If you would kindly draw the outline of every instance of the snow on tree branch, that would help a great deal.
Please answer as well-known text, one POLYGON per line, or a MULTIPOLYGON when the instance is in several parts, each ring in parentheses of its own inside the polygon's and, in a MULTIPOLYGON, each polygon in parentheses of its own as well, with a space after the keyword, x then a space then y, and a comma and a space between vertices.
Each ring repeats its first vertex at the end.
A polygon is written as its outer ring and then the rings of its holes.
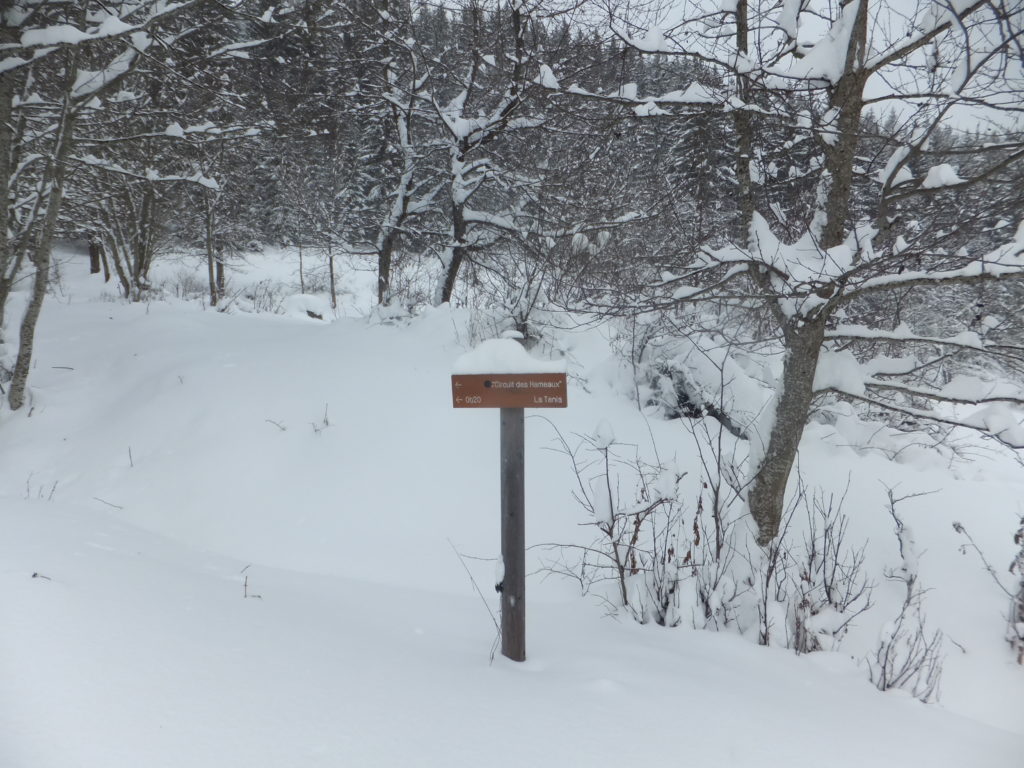
MULTIPOLYGON (((19 41, 12 49, 24 52, 0 60, 0 73, 22 67, 61 48, 143 34, 158 22, 199 4, 203 0, 181 0, 175 3, 164 0, 149 0, 141 3, 122 4, 123 17, 111 12, 93 13, 87 21, 89 25, 84 29, 65 23, 25 28, 21 33, 19 41), (139 20, 134 22, 125 20, 133 17, 139 20)), ((15 14, 8 13, 6 22, 19 28, 29 17, 19 20, 15 14)))

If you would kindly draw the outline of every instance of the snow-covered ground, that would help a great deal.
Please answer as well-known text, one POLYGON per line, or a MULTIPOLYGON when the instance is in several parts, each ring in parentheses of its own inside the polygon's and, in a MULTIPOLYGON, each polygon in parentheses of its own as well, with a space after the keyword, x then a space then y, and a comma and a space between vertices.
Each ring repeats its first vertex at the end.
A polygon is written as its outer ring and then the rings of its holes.
MULTIPOLYGON (((493 585, 498 539, 498 414, 487 410, 452 410, 449 377, 453 362, 491 329, 462 310, 436 309, 396 324, 369 315, 372 274, 345 272, 343 309, 335 317, 318 297, 293 297, 294 266, 273 252, 232 275, 236 285, 263 286, 259 301, 239 295, 231 312, 221 314, 177 297, 135 305, 112 299, 80 255, 64 255, 62 289, 46 305, 39 329, 31 408, 0 414, 0 762, 3 768, 125 767, 462 766, 685 764, 732 766, 901 766, 1015 768, 1024 762, 1024 676, 1002 638, 1006 600, 951 526, 961 520, 997 568, 1009 562, 1024 483, 1024 470, 1011 457, 979 447, 969 463, 910 446, 893 461, 882 451, 862 448, 869 427, 856 423, 809 428, 800 467, 815 486, 847 494, 852 540, 869 542, 877 604, 850 634, 848 652, 797 655, 727 633, 640 626, 580 593, 572 581, 537 570, 543 549, 530 551, 527 663, 491 658, 496 628, 467 571, 495 611, 493 585), (850 655, 871 642, 900 593, 880 572, 900 562, 884 499, 886 484, 906 494, 936 491, 902 505, 919 545, 929 621, 948 635, 941 703, 924 705, 903 692, 878 693, 850 655), (282 314, 247 312, 262 300, 282 314)), ((643 418, 628 397, 632 382, 609 351, 607 327, 555 333, 543 352, 567 356, 570 406, 527 419, 527 543, 589 543, 592 530, 571 495, 574 479, 555 441, 611 424, 619 442, 656 447, 685 468, 693 462, 692 439, 680 423, 643 418)), ((173 280, 185 264, 162 267, 173 280)))

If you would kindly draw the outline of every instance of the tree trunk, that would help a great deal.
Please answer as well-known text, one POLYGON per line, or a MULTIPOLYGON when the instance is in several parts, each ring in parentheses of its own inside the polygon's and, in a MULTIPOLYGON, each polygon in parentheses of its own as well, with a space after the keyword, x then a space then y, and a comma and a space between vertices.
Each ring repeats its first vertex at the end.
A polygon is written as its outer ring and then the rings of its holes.
POLYGON ((110 224, 106 235, 107 245, 104 254, 109 253, 114 266, 114 270, 121 285, 124 297, 130 300, 132 292, 131 281, 124 254, 125 247, 117 224, 110 224))
POLYGON ((48 286, 51 258, 52 237, 55 230, 62 201, 67 164, 73 141, 75 118, 71 102, 71 86, 77 76, 77 52, 68 55, 66 67, 67 83, 63 108, 54 147, 54 153, 47 172, 49 187, 45 212, 31 258, 35 268, 32 294, 20 327, 18 352, 12 377, 8 400, 12 410, 19 410, 24 403, 34 344, 34 334, 48 286))
MULTIPOLYGON (((10 210, 10 181, 12 169, 11 162, 15 148, 15 135, 12 117, 12 105, 17 76, 13 70, 0 72, 0 332, 3 328, 5 305, 18 267, 8 235, 10 210)), ((15 29, 0 25, 0 43, 13 43, 16 38, 15 29)))
MULTIPOLYGON (((823 307, 810 317, 798 317, 786 322, 782 330, 786 352, 781 387, 776 396, 774 419, 763 458, 754 476, 748 497, 751 514, 758 527, 758 544, 765 547, 778 535, 785 508, 785 492, 814 396, 813 384, 829 314, 823 307)), ((834 141, 824 143, 827 194, 818 216, 821 222, 819 246, 826 249, 844 242, 851 196, 856 152, 863 106, 863 92, 868 74, 863 69, 867 36, 867 0, 863 0, 859 5, 846 55, 845 73, 830 94, 830 104, 840 112, 833 126, 834 141)))
POLYGON ((104 279, 104 283, 110 282, 111 277, 111 271, 106 251, 101 242, 99 252, 104 279))
POLYGON ((449 303, 452 297, 460 268, 465 258, 466 251, 465 238, 467 230, 467 226, 464 216, 464 205, 453 201, 452 212, 453 223, 452 234, 452 245, 450 251, 450 257, 444 268, 438 304, 449 303))
POLYGON ((216 260, 216 282, 218 294, 220 296, 224 296, 225 292, 225 265, 223 257, 223 251, 218 248, 216 260))
POLYGON ((0 338, 2 338, 3 321, 5 314, 6 302, 9 296, 15 280, 23 262, 23 251, 22 251, 11 257, 5 266, 6 270, 0 274, 0 338))
POLYGON ((438 305, 450 302, 453 294, 458 275, 467 252, 466 238, 468 227, 465 217, 465 211, 468 198, 473 194, 468 188, 465 173, 466 156, 469 149, 466 139, 461 139, 458 144, 450 148, 450 170, 449 187, 452 219, 451 238, 446 261, 443 266, 443 271, 434 296, 434 303, 438 305))
MULTIPOLYGON (((776 395, 774 419, 762 461, 754 476, 748 496, 750 512, 758 528, 757 543, 765 547, 778 534, 784 511, 786 488, 814 396, 813 383, 825 332, 825 317, 810 321, 797 321, 786 330, 786 358, 784 362, 781 389, 776 395)), ((751 439, 757 439, 758 435, 751 435, 751 439)))
POLYGON ((336 284, 335 275, 334 258, 332 248, 328 245, 328 256, 329 278, 331 305, 332 309, 337 309, 337 304, 336 284))
POLYGON ((850 207, 857 147, 863 110, 864 90, 869 73, 862 68, 867 51, 868 0, 862 0, 859 5, 846 55, 845 75, 841 78, 830 95, 830 103, 839 113, 834 126, 835 141, 824 145, 826 170, 831 183, 825 208, 825 221, 821 236, 821 245, 826 249, 841 244, 845 238, 846 223, 850 207))
POLYGON ((99 238, 96 234, 90 233, 88 241, 89 248, 90 274, 98 274, 101 270, 101 250, 102 246, 100 242, 99 238))
POLYGON ((50 261, 49 242, 44 246, 41 242, 33 259, 35 270, 31 297, 20 327, 18 352, 11 382, 8 400, 12 410, 19 410, 24 403, 28 377, 34 346, 34 333, 47 290, 50 261))
POLYGON ((134 289, 137 295, 149 285, 148 275, 152 260, 156 242, 156 209, 157 203, 156 192, 152 186, 147 186, 144 190, 138 217, 134 259, 132 274, 134 289))
MULTIPOLYGON (((410 199, 413 175, 416 164, 416 155, 411 144, 412 96, 409 96, 410 104, 407 109, 401 110, 395 105, 392 109, 403 159, 403 170, 393 194, 394 198, 391 209, 381 227, 377 242, 378 262, 378 303, 384 305, 389 302, 391 295, 391 278, 394 254, 400 230, 409 214, 410 199)), ((388 80, 394 82, 390 64, 388 64, 388 80)))
POLYGON ((216 274, 216 257, 214 245, 214 213, 213 204, 208 194, 204 194, 206 208, 205 227, 205 242, 211 307, 217 307, 219 295, 216 274))
MULTIPOLYGON (((738 185, 738 216, 733 234, 734 241, 741 247, 747 247, 750 235, 750 228, 755 208, 755 199, 751 164, 754 158, 754 126, 751 112, 744 109, 737 109, 732 113, 737 137, 737 151, 735 171, 738 185)), ((748 40, 749 32, 747 0, 738 0, 735 14, 736 24, 736 40, 737 50, 745 55, 748 51, 748 40)), ((751 89, 749 79, 745 74, 738 74, 736 78, 737 84, 737 96, 744 104, 748 103, 751 89)))
POLYGON ((395 241, 397 237, 397 230, 392 230, 384 236, 378 249, 378 304, 383 305, 388 303, 390 295, 391 268, 395 241))

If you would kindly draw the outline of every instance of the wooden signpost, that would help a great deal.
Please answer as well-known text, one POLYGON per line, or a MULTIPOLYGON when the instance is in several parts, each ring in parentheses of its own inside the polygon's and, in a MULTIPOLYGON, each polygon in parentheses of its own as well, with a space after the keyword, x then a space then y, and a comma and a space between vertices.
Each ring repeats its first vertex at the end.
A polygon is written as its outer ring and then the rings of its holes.
POLYGON ((525 661, 525 509, 524 432, 524 408, 567 408, 566 377, 565 373, 506 373, 502 374, 452 374, 452 395, 454 408, 500 408, 501 551, 503 566, 501 582, 495 586, 501 594, 501 653, 513 661, 525 661))
POLYGON ((453 406, 457 408, 539 408, 566 407, 566 375, 562 373, 531 373, 527 374, 465 374, 452 376, 453 406))

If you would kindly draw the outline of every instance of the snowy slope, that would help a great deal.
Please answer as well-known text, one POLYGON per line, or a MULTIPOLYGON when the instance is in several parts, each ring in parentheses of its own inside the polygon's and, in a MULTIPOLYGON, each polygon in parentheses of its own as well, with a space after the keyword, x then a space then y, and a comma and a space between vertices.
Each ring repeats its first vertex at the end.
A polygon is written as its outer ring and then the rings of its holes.
POLYGON ((1018 766, 1022 738, 898 696, 879 694, 833 656, 811 663, 781 650, 759 648, 731 635, 649 629, 604 619, 584 604, 536 604, 530 614, 530 660, 522 665, 486 658, 494 628, 473 595, 459 596, 253 566, 247 573, 259 599, 242 599, 241 562, 195 551, 90 510, 54 502, 5 503, 2 577, 6 624, 2 637, 1 717, 5 727, 1 764, 14 767, 87 766, 430 766, 615 765, 675 760, 729 766, 1018 766))
MULTIPOLYGON (((901 463, 849 448, 850 436, 820 425, 810 429, 801 460, 805 473, 841 489, 850 478, 855 536, 872 539, 872 568, 894 564, 895 549, 881 483, 910 492, 938 490, 906 507, 920 544, 930 615, 962 647, 947 658, 942 705, 926 706, 900 693, 879 694, 847 656, 760 648, 735 635, 641 627, 579 596, 571 581, 536 572, 529 580, 528 662, 489 661, 495 628, 453 548, 481 560, 464 561, 493 608, 493 558, 497 550, 497 413, 451 410, 448 376, 452 363, 482 332, 462 310, 432 310, 406 324, 388 325, 353 315, 322 322, 304 316, 213 312, 177 299, 134 305, 100 299, 104 291, 74 258, 64 266, 64 294, 47 305, 41 324, 31 412, 0 414, 0 702, 0 767, 163 766, 611 765, 663 761, 739 766, 1018 766, 1024 753, 1024 672, 1012 664, 1001 638, 1003 601, 976 560, 959 554, 951 520, 962 519, 997 564, 1006 560, 1023 471, 1006 456, 983 454, 971 465, 905 450, 901 463)), ((587 543, 591 532, 573 499, 565 457, 553 451, 556 427, 568 437, 611 422, 619 439, 692 461, 687 436, 678 423, 643 420, 628 399, 629 378, 610 357, 605 329, 562 333, 550 343, 569 358, 570 408, 527 421, 528 543, 587 543)), ((899 600, 880 577, 878 612, 899 600)))

